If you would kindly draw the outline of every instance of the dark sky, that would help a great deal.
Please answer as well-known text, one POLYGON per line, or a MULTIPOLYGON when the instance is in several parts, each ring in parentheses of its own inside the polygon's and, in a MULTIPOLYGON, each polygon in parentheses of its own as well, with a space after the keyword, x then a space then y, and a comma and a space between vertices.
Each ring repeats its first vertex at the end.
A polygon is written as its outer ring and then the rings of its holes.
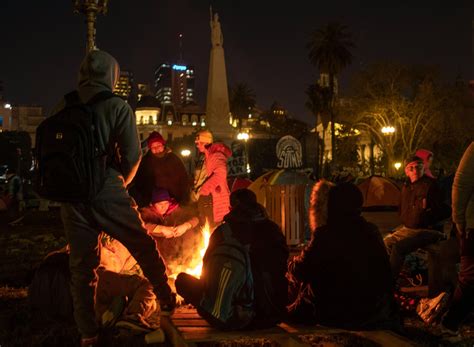
MULTIPOLYGON (((317 72, 308 62, 306 44, 311 31, 331 21, 337 21, 347 25, 354 36, 357 47, 354 51, 355 61, 341 76, 343 89, 354 72, 373 61, 392 60, 407 63, 438 64, 446 80, 454 80, 459 73, 467 80, 472 78, 472 2, 467 0, 439 1, 406 1, 404 6, 400 1, 327 1, 305 0, 282 1, 274 0, 219 0, 211 3, 220 16, 224 38, 224 45, 229 83, 245 82, 255 90, 259 107, 266 108, 275 100, 285 106, 295 118, 311 122, 312 118, 304 106, 306 86, 316 80, 317 72)), ((3 80, 5 97, 14 103, 43 105, 48 112, 58 98, 75 87, 78 67, 85 51, 85 30, 84 17, 72 13, 72 0, 44 0, 38 1, 0 0, 0 80, 3 80)), ((178 57, 178 32, 184 35, 184 60, 195 67, 198 103, 205 103, 210 43, 209 14, 209 0, 109 0, 109 15, 99 17, 97 32, 97 46, 115 56, 123 69, 133 70, 137 81, 152 82, 154 70, 163 61, 174 62, 178 57)))

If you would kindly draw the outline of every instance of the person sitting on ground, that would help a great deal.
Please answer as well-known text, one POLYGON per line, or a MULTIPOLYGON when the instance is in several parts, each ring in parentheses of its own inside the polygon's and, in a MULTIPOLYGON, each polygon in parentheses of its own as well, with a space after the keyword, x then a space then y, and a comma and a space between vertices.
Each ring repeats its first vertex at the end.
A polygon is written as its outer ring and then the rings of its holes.
MULTIPOLYGON (((225 218, 225 222, 216 228, 210 237, 209 244, 203 259, 203 266, 200 280, 186 273, 180 273, 177 277, 175 284, 178 293, 183 297, 185 301, 195 306, 199 314, 210 324, 218 328, 226 330, 236 330, 250 327, 256 315, 253 277, 249 252, 251 245, 251 236, 254 231, 261 232, 255 228, 263 220, 264 216, 260 207, 253 211, 248 211, 246 204, 234 199, 236 206, 225 218)), ((280 261, 275 254, 275 272, 278 273, 280 261)), ((277 279, 273 278, 278 287, 274 288, 278 296, 282 294, 277 292, 281 286, 277 279)), ((268 229, 263 233, 273 234, 272 228, 267 224, 268 229)), ((261 242, 256 242, 255 252, 262 246, 261 242)), ((266 268, 266 261, 261 261, 260 265, 266 268)), ((276 303, 279 304, 280 297, 275 297, 276 303)), ((279 242, 267 240, 270 244, 279 242)))
POLYGON ((436 180, 425 175, 424 172, 424 164, 422 159, 416 156, 412 156, 405 160, 405 173, 408 179, 402 188, 399 212, 403 226, 391 234, 384 238, 384 242, 390 257, 390 261, 393 275, 397 278, 408 254, 418 249, 440 241, 446 236, 443 233, 434 229, 445 219, 449 217, 450 213, 449 206, 445 205, 438 186, 436 180))
MULTIPOLYGON (((144 332, 149 331, 152 327, 145 321, 157 309, 156 298, 152 286, 148 280, 141 276, 120 274, 107 270, 101 266, 97 269, 98 283, 95 298, 95 310, 97 321, 101 322, 103 329, 114 325, 144 332)), ((73 319, 72 299, 69 289, 71 278, 69 267, 69 247, 67 246, 59 250, 49 253, 40 264, 34 274, 32 282, 28 290, 28 297, 34 314, 43 318, 61 321, 73 319)))
POLYGON ((326 181, 319 181, 312 189, 309 215, 312 237, 310 242, 300 254, 292 259, 287 267, 292 289, 296 290, 296 299, 288 308, 290 321, 308 324, 319 324, 338 328, 362 330, 369 329, 398 329, 400 325, 398 313, 395 302, 389 260, 379 231, 376 226, 366 221, 361 215, 363 200, 362 193, 353 183, 342 183, 336 186, 326 181))
POLYGON ((251 245, 249 250, 254 286, 256 315, 253 319, 250 328, 267 328, 277 324, 286 318, 286 306, 288 302, 288 281, 286 277, 287 264, 289 253, 285 238, 279 226, 270 220, 264 207, 258 203, 255 193, 248 189, 240 189, 233 192, 230 196, 231 210, 224 218, 232 230, 234 235, 241 243, 251 245))
MULTIPOLYGON (((197 227, 200 220, 196 217, 197 211, 191 206, 182 207, 172 198, 166 189, 160 188, 154 188, 152 194, 151 203, 149 206, 139 209, 140 214, 148 234, 154 238, 161 257, 164 259, 168 274, 171 274, 173 269, 177 267, 191 265, 194 259, 202 238, 200 231, 197 227)), ((135 274, 141 274, 141 271, 135 260, 124 246, 119 241, 108 238, 104 240, 104 246, 101 253, 101 264, 110 270, 122 273, 135 274)))
POLYGON ((146 207, 151 203, 152 193, 154 188, 163 188, 167 190, 172 198, 182 205, 187 203, 190 197, 191 180, 181 159, 166 145, 166 141, 159 132, 153 131, 148 138, 147 142, 149 150, 142 160, 139 167, 136 175, 129 188, 130 193, 136 201, 139 207, 146 207))

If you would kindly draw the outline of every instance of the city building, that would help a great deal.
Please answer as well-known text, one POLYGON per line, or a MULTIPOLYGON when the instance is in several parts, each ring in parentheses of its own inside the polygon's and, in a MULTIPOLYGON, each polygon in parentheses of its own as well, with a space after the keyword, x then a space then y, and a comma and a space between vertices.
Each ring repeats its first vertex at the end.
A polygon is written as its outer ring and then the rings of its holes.
POLYGON ((38 126, 46 117, 41 106, 31 105, 13 105, 11 109, 11 121, 9 125, 7 130, 16 131, 25 131, 29 133, 32 143, 33 148, 35 144, 36 134, 36 129, 38 126))
POLYGON ((114 93, 118 95, 128 102, 128 103, 133 105, 135 101, 135 90, 133 72, 125 70, 121 70, 119 79, 116 84, 114 88, 114 93))
POLYGON ((135 112, 138 132, 141 141, 145 141, 152 131, 158 131, 169 142, 192 134, 202 127, 206 127, 205 116, 205 112, 195 102, 182 107, 176 107, 170 103, 161 104, 155 97, 148 95, 142 97, 138 104, 135 112))
POLYGON ((149 84, 147 83, 138 83, 137 86, 137 101, 139 101, 145 96, 151 95, 153 94, 149 84))
POLYGON ((171 103, 178 107, 194 102, 194 68, 191 66, 163 63, 155 70, 155 85, 156 97, 161 104, 171 103))

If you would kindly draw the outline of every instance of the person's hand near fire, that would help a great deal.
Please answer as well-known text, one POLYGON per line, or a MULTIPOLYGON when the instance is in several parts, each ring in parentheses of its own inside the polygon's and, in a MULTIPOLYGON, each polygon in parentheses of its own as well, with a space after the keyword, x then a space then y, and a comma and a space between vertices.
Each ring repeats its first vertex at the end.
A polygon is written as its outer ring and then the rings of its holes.
POLYGON ((199 219, 196 217, 194 217, 190 219, 190 220, 175 227, 174 228, 174 237, 178 237, 182 235, 188 231, 189 230, 197 226, 199 222, 199 219))
POLYGON ((168 217, 178 210, 179 206, 173 198, 171 198, 167 190, 160 188, 155 188, 152 195, 152 201, 149 207, 140 209, 142 219, 149 234, 156 237, 171 238, 179 237, 199 224, 199 220, 197 217, 193 217, 181 224, 172 226, 163 224, 170 224, 166 222, 168 217))

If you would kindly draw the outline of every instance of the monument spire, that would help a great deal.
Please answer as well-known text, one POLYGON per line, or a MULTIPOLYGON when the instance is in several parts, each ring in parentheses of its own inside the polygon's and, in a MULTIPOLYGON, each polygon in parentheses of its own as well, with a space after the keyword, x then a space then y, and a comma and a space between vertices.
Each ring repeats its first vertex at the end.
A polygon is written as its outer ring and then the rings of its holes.
POLYGON ((216 138, 224 139, 228 139, 232 138, 234 131, 230 124, 230 112, 227 81, 223 43, 224 41, 218 14, 213 12, 210 6, 211 45, 207 95, 206 114, 206 122, 209 128, 214 134, 216 138))

